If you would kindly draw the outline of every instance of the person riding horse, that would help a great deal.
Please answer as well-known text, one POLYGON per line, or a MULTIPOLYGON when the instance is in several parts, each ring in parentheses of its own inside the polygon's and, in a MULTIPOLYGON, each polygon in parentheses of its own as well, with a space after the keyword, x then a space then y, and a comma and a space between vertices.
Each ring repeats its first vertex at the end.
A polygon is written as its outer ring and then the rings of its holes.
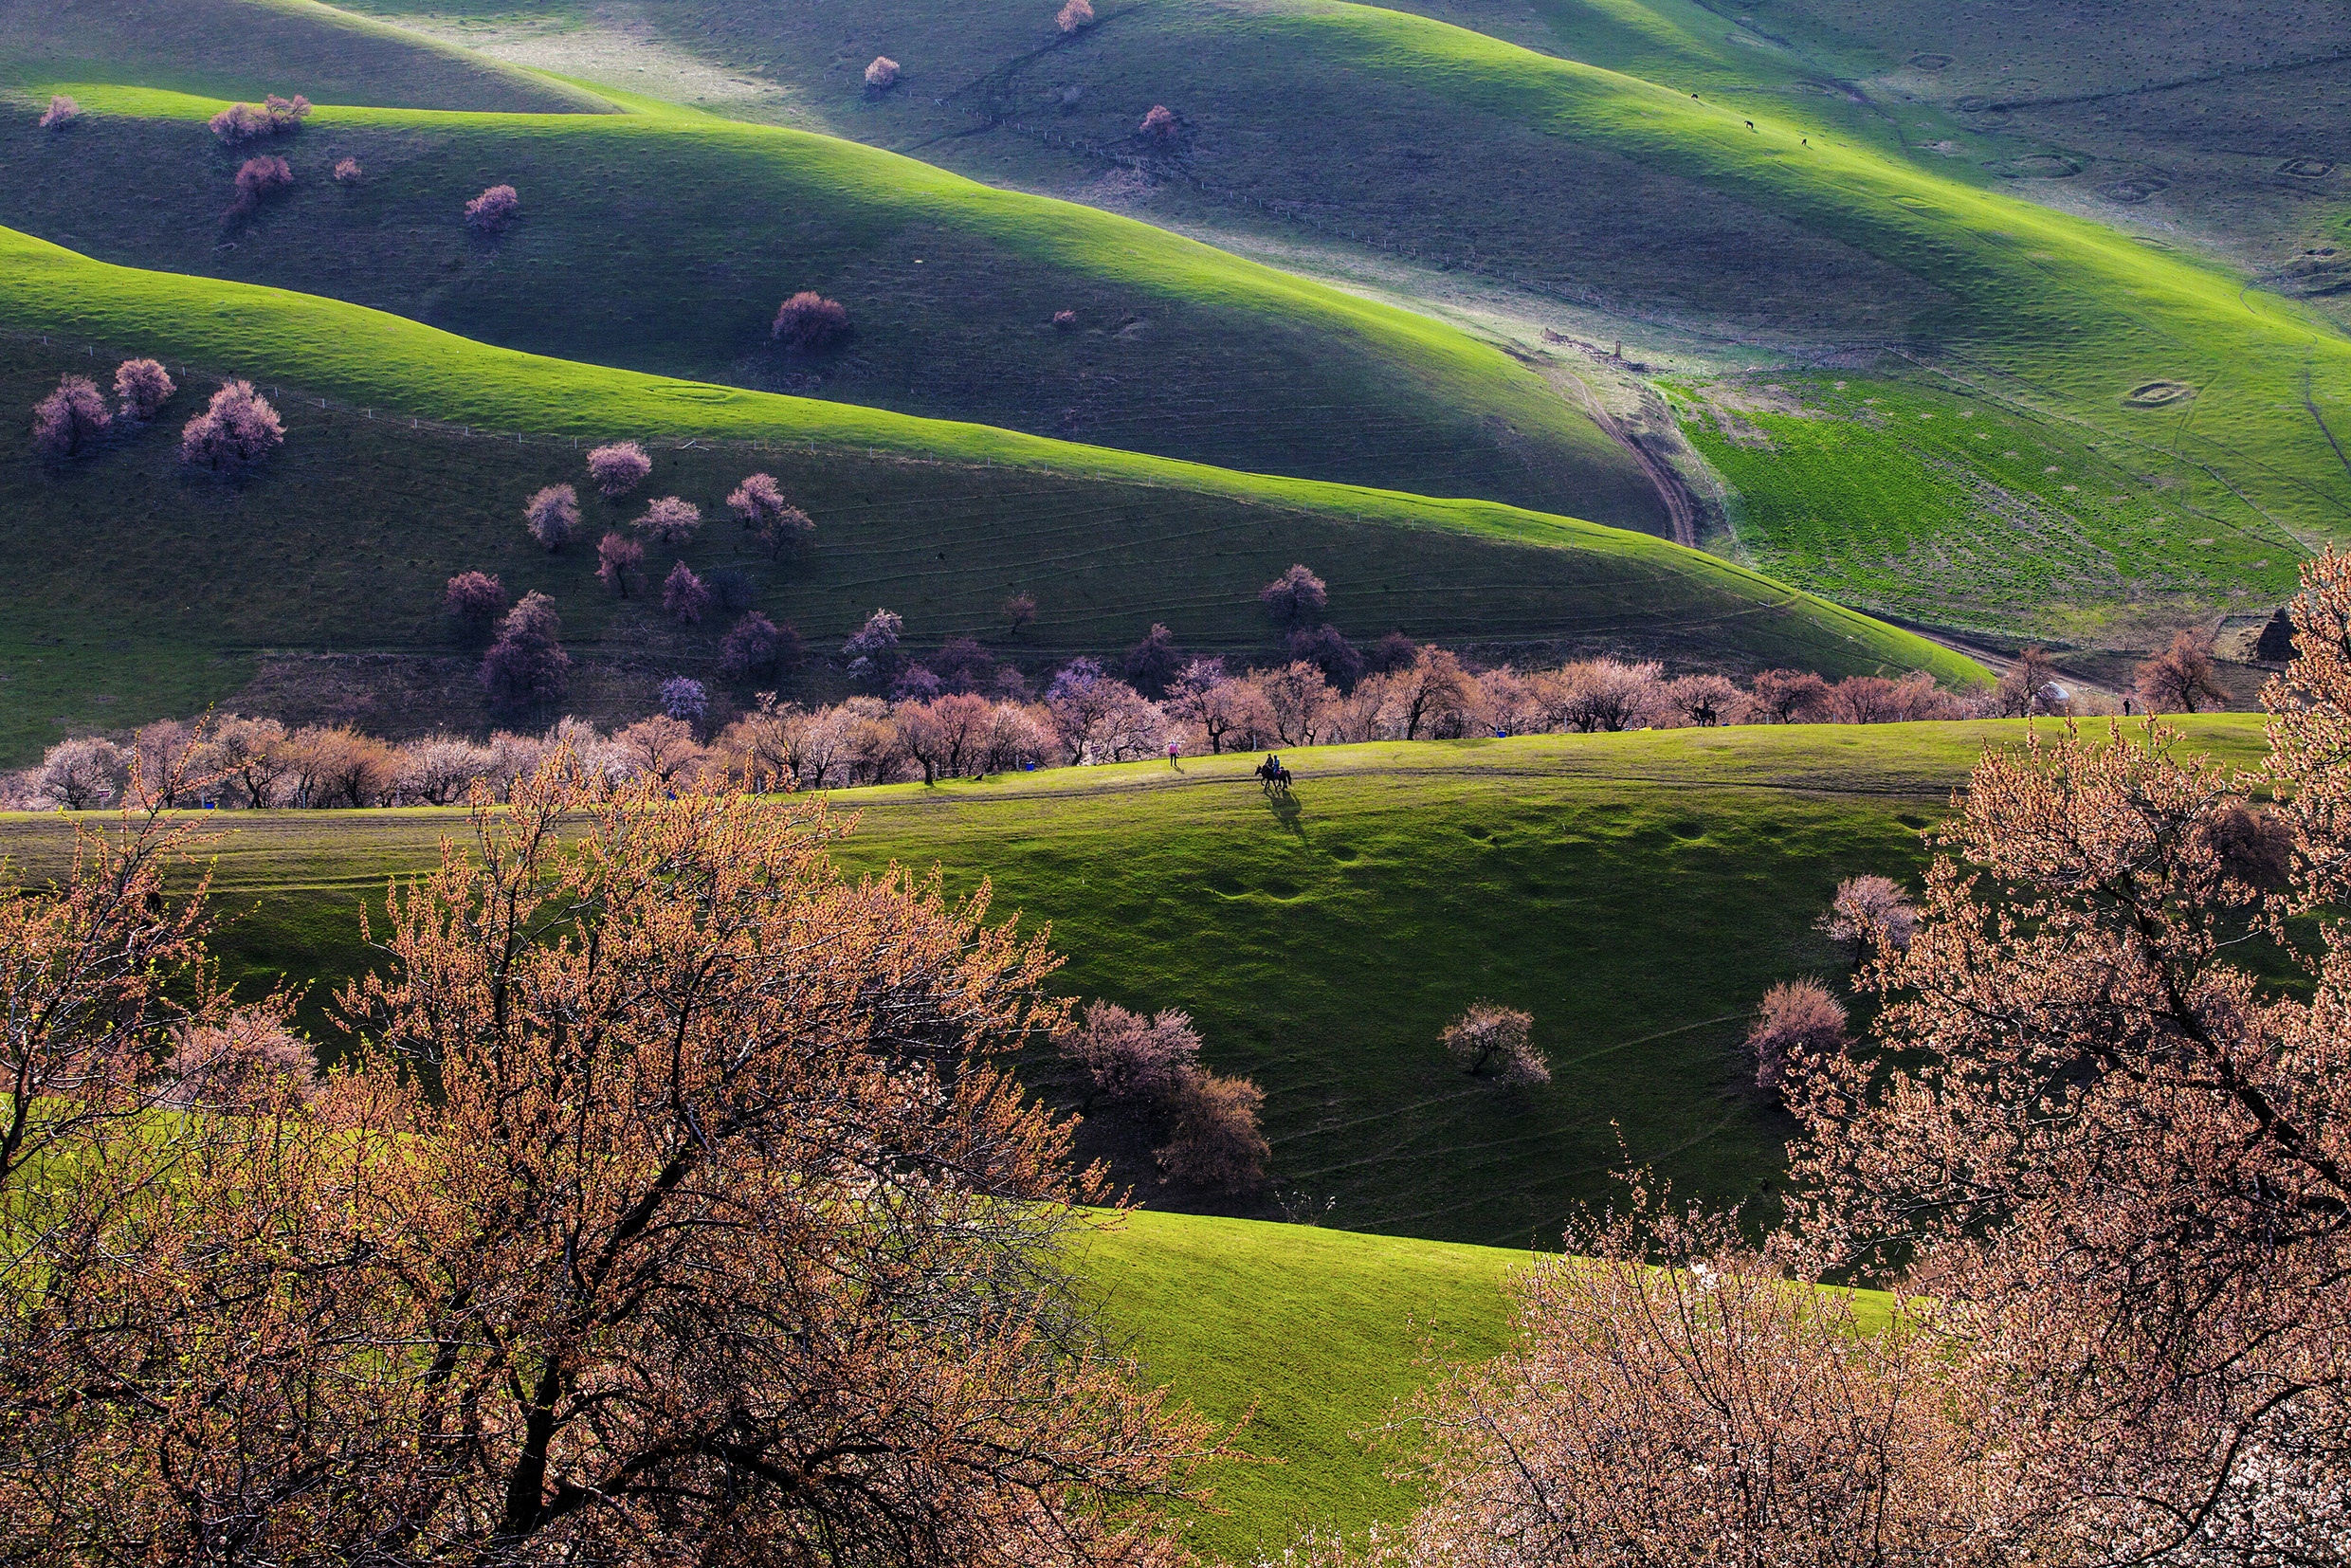
POLYGON ((1276 791, 1287 792, 1293 781, 1291 771, 1282 764, 1278 754, 1268 754, 1254 772, 1263 788, 1269 793, 1276 791))

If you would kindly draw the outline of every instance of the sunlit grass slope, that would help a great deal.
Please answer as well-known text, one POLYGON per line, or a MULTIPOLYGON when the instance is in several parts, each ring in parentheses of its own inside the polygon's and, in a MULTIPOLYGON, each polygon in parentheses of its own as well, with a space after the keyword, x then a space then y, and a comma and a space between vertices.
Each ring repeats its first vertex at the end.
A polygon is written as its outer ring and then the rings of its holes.
POLYGON ((1163 210, 1295 217, 1337 236, 1738 339, 1894 346, 2092 424, 2146 468, 2226 505, 2231 485, 2281 520, 2317 535, 2351 535, 2351 471, 2335 447, 2351 417, 2351 347, 2330 324, 2191 260, 2000 192, 1980 169, 1950 176, 1881 148, 1872 136, 1824 131, 1821 111, 1742 97, 1728 106, 1685 89, 1542 54, 1421 16, 1330 0, 1166 0, 1105 11, 1098 27, 1057 45, 1048 17, 955 0, 896 0, 754 12, 710 0, 671 0, 651 13, 750 67, 837 94, 834 119, 859 136, 1010 176, 1126 161, 1166 181, 1163 210), (866 107, 849 91, 848 60, 886 48, 914 74, 910 90, 866 107), (1159 101, 1188 122, 1177 154, 1154 159, 1132 137, 1138 116, 1159 101), (2125 404, 2133 390, 2164 379, 2194 388, 2194 397, 2146 409, 2125 404), (1056 108, 1063 86, 1082 92, 1069 115, 1056 108))
POLYGON ((611 105, 589 91, 307 0, 0 0, 0 84, 64 77, 79 81, 140 83, 259 100, 267 92, 302 93, 316 100, 507 112, 608 113, 611 105))
MULTIPOLYGON (((497 571, 510 591, 552 593, 576 654, 606 650, 709 677, 719 628, 678 633, 642 597, 614 601, 592 577, 592 538, 642 506, 587 498, 586 542, 558 556, 538 550, 520 527, 520 501, 540 484, 583 478, 574 437, 650 440, 659 465, 644 494, 684 494, 714 519, 683 556, 700 571, 737 565, 753 574, 763 609, 796 624, 822 656, 880 603, 901 611, 918 647, 965 632, 1002 642, 998 605, 1016 590, 1040 599, 1039 625, 1008 650, 1027 660, 1123 649, 1161 620, 1194 647, 1269 657, 1274 647, 1254 592, 1291 561, 1311 560, 1332 584, 1335 622, 1359 637, 1399 627, 1431 640, 1645 651, 1686 664, 1792 665, 1830 671, 1923 668, 1961 685, 1984 678, 1974 664, 1908 634, 1655 538, 1506 507, 1256 476, 993 429, 531 357, 336 301, 244 285, 105 266, 0 230, 0 327, 52 337, 0 338, 8 407, 26 408, 64 371, 108 371, 85 345, 263 378, 290 422, 288 445, 256 478, 231 485, 188 478, 173 462, 173 434, 210 389, 195 375, 154 427, 63 469, 43 466, 21 437, 0 447, 0 480, 19 546, 17 588, 0 605, 0 758, 17 761, 75 725, 134 723, 233 693, 264 650, 464 654, 437 610, 442 583, 463 569, 497 571), (723 516, 723 496, 752 469, 773 472, 819 522, 813 547, 778 564, 756 557, 723 516), (471 427, 470 438, 407 428, 410 414, 471 427)), ((429 722, 481 723, 480 709, 429 722)))
MULTIPOLYGON (((1982 746, 2022 734, 2010 723, 1758 729, 1311 749, 1287 756, 1301 778, 1292 803, 1267 802, 1247 775, 1253 758, 1208 758, 834 793, 860 820, 842 852, 850 866, 939 865, 957 890, 993 877, 998 910, 1050 928, 1068 993, 1193 1013, 1213 1067, 1259 1082, 1282 1203, 1340 1227, 1516 1247, 1555 1245, 1574 1206, 1606 1196, 1624 1159, 1649 1163, 1692 1197, 1768 1200, 1789 1125, 1744 1075, 1737 1051, 1746 1017, 1768 984, 1838 964, 1813 924, 1840 878, 1868 871, 1909 876, 1923 861, 1918 830, 1939 818, 1982 746), (1509 1091, 1464 1077, 1436 1045, 1443 1023, 1481 995, 1529 1010, 1555 1073, 1548 1086, 1509 1091)), ((243 813, 218 819, 223 907, 243 912, 224 939, 232 975, 254 984, 281 974, 333 984, 374 960, 357 940, 355 910, 392 873, 429 863, 453 812, 243 813)), ((0 821, 0 847, 37 875, 56 864, 63 826, 54 815, 0 821)), ((2191 745, 2243 762, 2260 744, 2250 717, 2194 720, 2191 745)))
POLYGON ((1003 426, 1262 472, 1495 500, 1664 533, 1664 503, 1633 458, 1535 373, 1495 348, 1424 317, 1360 300, 1091 208, 1000 191, 848 141, 677 113, 516 116, 323 108, 279 149, 295 164, 295 187, 248 218, 226 215, 242 150, 221 148, 202 126, 217 103, 154 91, 76 89, 86 116, 66 135, 36 129, 30 104, 0 133, 0 183, 17 225, 107 261, 282 285, 393 311, 488 342, 552 356, 1003 426), (855 323, 847 343, 816 356, 788 356, 769 338, 777 302, 804 287, 842 300, 855 323), (494 181, 522 192, 522 217, 493 244, 468 234, 460 204, 494 181), (356 186, 337 186, 329 172, 349 155, 368 172, 356 186))

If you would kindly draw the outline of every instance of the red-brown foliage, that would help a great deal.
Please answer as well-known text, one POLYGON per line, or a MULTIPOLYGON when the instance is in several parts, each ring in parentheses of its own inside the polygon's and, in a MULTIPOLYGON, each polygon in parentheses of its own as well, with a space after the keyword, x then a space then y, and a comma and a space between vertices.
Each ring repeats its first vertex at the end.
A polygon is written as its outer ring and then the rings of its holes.
POLYGON ((314 107, 303 95, 298 94, 289 99, 271 93, 265 97, 263 112, 270 131, 276 134, 290 133, 299 129, 301 122, 312 113, 314 107))
POLYGON ((1321 615, 1328 603, 1328 592, 1323 580, 1303 565, 1293 565, 1259 592, 1260 601, 1277 624, 1285 628, 1298 628, 1321 615))
POLYGON ((2209 639, 2186 630, 2176 634, 2167 648, 2137 667, 2134 688, 2149 713, 2196 712, 2205 707, 2218 708, 2226 704, 2226 692, 2216 679, 2209 639))
POLYGON ((1173 146, 1180 134, 1180 122, 1173 111, 1163 105, 1154 105, 1142 119, 1138 127, 1138 137, 1148 144, 1159 147, 1173 146))
POLYGON ((1733 682, 1720 675, 1702 674, 1679 678, 1665 684, 1660 694, 1667 708, 1684 722, 1702 727, 1729 723, 1742 703, 1742 695, 1733 682))
POLYGON ((112 425, 112 416, 93 381, 86 376, 65 375, 55 390, 36 404, 32 411, 31 429, 35 449, 45 460, 61 461, 85 455, 94 448, 112 425))
POLYGON ((1272 1153, 1258 1125, 1264 1092, 1247 1079, 1195 1071, 1181 1075, 1166 1102, 1170 1126, 1169 1142, 1154 1151, 1164 1172, 1176 1180, 1235 1194, 1262 1187, 1272 1153))
POLYGON ((1019 593, 1008 597, 1000 608, 1008 625, 1008 634, 1016 635, 1036 619, 1038 606, 1034 595, 1027 593, 1019 593))
POLYGON ((519 212, 519 193, 512 185, 499 184, 484 189, 478 196, 465 203, 464 213, 467 226, 481 233, 495 234, 503 230, 519 212))
POLYGON ((177 390, 163 364, 149 358, 135 358, 121 362, 115 373, 113 385, 118 401, 120 417, 142 424, 151 419, 177 390))
POLYGON ((232 203, 231 211, 248 212, 256 209, 264 198, 290 187, 293 182, 293 173, 286 158, 274 155, 264 155, 246 159, 233 178, 237 193, 232 203))
POLYGON ((230 380, 215 392, 204 412, 191 419, 183 428, 179 455, 183 464, 219 474, 238 473, 259 464, 285 441, 283 426, 273 407, 247 381, 230 380))
POLYGON ((631 440, 597 447, 589 452, 586 462, 590 474, 605 496, 614 497, 627 493, 649 475, 652 466, 650 459, 640 445, 631 440))
POLYGON ((773 323, 771 337, 792 354, 811 354, 827 349, 846 337, 850 327, 848 313, 839 301, 823 297, 811 290, 802 290, 783 301, 773 323))

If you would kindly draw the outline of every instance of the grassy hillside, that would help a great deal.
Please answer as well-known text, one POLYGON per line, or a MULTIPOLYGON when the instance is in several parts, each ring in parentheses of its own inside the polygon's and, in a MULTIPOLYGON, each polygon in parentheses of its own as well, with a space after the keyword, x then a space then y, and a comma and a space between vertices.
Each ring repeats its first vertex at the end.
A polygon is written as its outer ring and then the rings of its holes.
MULTIPOLYGON (((2073 423, 2144 483, 2236 528, 2279 525, 2311 538, 2351 533, 2351 467, 2338 449, 2351 418, 2351 346, 2331 324, 2201 263, 2006 193, 2039 165, 1998 168, 1911 149, 1934 125, 1894 123, 1757 30, 1677 6, 1561 5, 1555 38, 1660 74, 1656 82, 1546 55, 1424 17, 1323 0, 1169 0, 1104 10, 1096 28, 1058 42, 1047 16, 953 0, 902 0, 753 11, 709 0, 653 0, 665 37, 796 86, 831 127, 999 179, 1085 192, 1167 221, 1293 232, 1469 275, 1714 344, 1726 361, 1808 346, 1896 347, 1963 383, 2073 423), (852 65, 885 48, 911 72, 910 89, 869 103, 850 89, 852 65), (1137 118, 1155 101, 1172 106, 1187 124, 1173 153, 1147 150, 1133 137, 1137 118), (2133 392, 2167 381, 2194 391, 2167 401, 2133 392)), ((1490 27, 1489 6, 1456 12, 1490 27)))
POLYGON ((0 86, 64 78, 82 82, 134 82, 258 101, 267 92, 303 93, 316 100, 505 112, 603 113, 612 106, 596 94, 309 0, 0 0, 0 86))
MULTIPOLYGON (((1918 830, 1940 815, 1982 745, 2021 733, 2011 723, 1857 728, 1821 726, 1315 749, 1291 756, 1302 780, 1293 803, 1268 803, 1246 776, 1251 758, 1200 759, 835 794, 861 816, 843 854, 852 866, 942 865, 957 888, 993 877, 1000 908, 1049 925, 1069 993, 1193 1012, 1212 1066, 1263 1085, 1278 1190, 1262 1212, 1315 1216, 1338 1227, 1523 1248, 1554 1244, 1572 1207, 1606 1195, 1624 1158, 1651 1163, 1693 1197, 1767 1199, 1789 1125, 1742 1075, 1736 1047, 1754 1001, 1772 981, 1837 968, 1813 923, 1839 878, 1870 870, 1906 876, 1921 864, 1918 830), (1442 1024, 1480 995, 1529 1010, 1555 1071, 1550 1085, 1508 1091, 1464 1078, 1435 1044, 1442 1024)), ((451 812, 245 813, 221 819, 220 881, 228 908, 249 909, 227 938, 232 975, 337 979, 372 960, 356 943, 355 908, 391 872, 428 863, 451 812)), ((36 873, 54 864, 62 826, 54 816, 0 820, 0 848, 36 873)), ((2240 715, 2193 720, 2194 744, 2245 761, 2260 744, 2257 723, 2240 715)), ((1146 1165, 1127 1164, 1143 1202, 1158 1201, 1146 1165)))
MULTIPOLYGON (((496 571, 509 589, 555 595, 575 653, 625 660, 648 674, 710 673, 720 629, 670 629, 643 597, 615 601, 592 579, 592 543, 549 556, 519 527, 520 501, 541 483, 580 479, 580 441, 633 435, 659 448, 657 472, 640 495, 613 506, 590 494, 583 531, 590 541, 664 491, 687 495, 714 518, 683 556, 702 572, 736 565, 753 575, 761 606, 798 626, 821 657, 880 603, 901 611, 918 647, 967 632, 1003 643, 997 605, 1017 589, 1039 597, 1039 624, 1007 651, 1026 661, 1123 648, 1162 620, 1194 647, 1270 654, 1255 589, 1292 561, 1310 560, 1333 585, 1335 623, 1362 637, 1395 628, 1449 642, 1636 649, 1682 663, 1787 664, 1830 670, 1925 667, 1957 684, 1982 679, 1976 665, 1915 637, 1647 536, 1504 507, 1232 473, 986 428, 534 358, 340 303, 248 286, 107 267, 0 230, 0 327, 37 336, 0 338, 0 394, 24 409, 65 370, 108 370, 84 345, 262 377, 290 423, 287 448, 244 483, 190 480, 173 461, 173 433, 210 391, 195 375, 155 426, 63 469, 43 466, 20 440, 0 450, 0 498, 17 523, 19 589, 0 609, 0 758, 19 759, 75 725, 124 726, 229 696, 266 653, 434 654, 461 660, 447 684, 464 689, 465 648, 437 617, 441 583, 461 569, 496 571), (722 514, 725 492, 753 468, 773 472, 818 520, 814 546, 779 563, 755 557, 722 514), (467 430, 408 428, 418 415, 467 430)), ((386 730, 484 721, 479 704, 416 712, 382 694, 345 716, 386 730)))
POLYGON ((225 214, 243 151, 221 148, 202 126, 216 102, 140 90, 76 90, 86 118, 65 136, 37 129, 29 104, 0 132, 0 180, 18 226, 112 262, 292 287, 392 311, 488 342, 545 355, 1019 428, 1254 471, 1496 500, 1664 534, 1665 505, 1635 460, 1532 370, 1454 330, 1087 208, 998 191, 850 142, 678 113, 517 116, 322 108, 286 146, 297 184, 249 218, 225 214), (789 356, 769 338, 776 303, 804 287, 842 300, 855 323, 847 344, 814 356, 789 356), (522 218, 494 244, 468 234, 459 206, 493 180, 523 192, 522 218), (345 155, 360 159, 366 179, 339 188, 328 173, 345 155))

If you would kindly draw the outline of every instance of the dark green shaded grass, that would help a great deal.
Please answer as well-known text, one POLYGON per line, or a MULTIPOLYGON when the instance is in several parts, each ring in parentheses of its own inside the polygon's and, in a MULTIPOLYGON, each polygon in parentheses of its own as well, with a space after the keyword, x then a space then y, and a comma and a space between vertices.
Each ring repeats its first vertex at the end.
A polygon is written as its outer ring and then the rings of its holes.
MULTIPOLYGON (((1340 1227, 1516 1247, 1555 1246, 1572 1211, 1608 1195, 1625 1160, 1649 1163, 1693 1198, 1769 1201, 1789 1123, 1752 1088, 1737 1053, 1745 1017, 1767 984, 1801 974, 1836 975, 1837 959, 1812 927, 1838 878, 1868 871, 1910 876, 1923 860, 1919 839, 1986 743, 2022 733, 2012 723, 1853 728, 1823 726, 1317 749, 1291 754, 1302 784, 1291 805, 1268 803, 1247 776, 1251 758, 1209 758, 833 794, 860 822, 840 855, 850 867, 940 866, 957 892, 992 877, 999 911, 1050 926, 1068 993, 1193 1012, 1213 1067, 1260 1083, 1282 1204, 1340 1227), (1529 1010, 1556 1074, 1549 1086, 1513 1091, 1462 1076, 1436 1047, 1442 1024, 1480 995, 1529 1010)), ((357 942, 356 907, 392 871, 428 865, 454 812, 228 814, 219 853, 223 909, 241 913, 222 943, 232 975, 250 983, 284 975, 325 989, 372 961, 357 942)), ((35 875, 56 863, 59 819, 17 816, 0 825, 0 844, 35 875)), ((2195 720, 2191 745, 2244 761, 2259 743, 2252 720, 2195 720)), ((1154 1201, 1147 1168, 1121 1175, 1154 1201)))
POLYGON ((267 93, 303 94, 315 100, 502 112, 606 113, 612 105, 592 92, 309 0, 76 0, 69 6, 44 0, 0 0, 0 85, 58 79, 165 87, 258 101, 267 93))
MULTIPOLYGON (((122 727, 229 694, 268 651, 468 655, 437 616, 442 584, 463 569, 496 571, 511 593, 549 592, 577 650, 708 677, 720 627, 679 633, 637 598, 615 602, 592 577, 592 540, 665 491, 687 496, 712 519, 683 556, 701 572, 736 564, 756 577, 762 606, 827 653, 878 604, 901 611, 921 647, 964 631, 1000 640, 999 604, 1016 589, 1037 594, 1040 624, 1012 650, 1027 661, 1122 649, 1163 620, 1191 647, 1261 655, 1273 651, 1254 592, 1289 563, 1309 560, 1332 583, 1334 621, 1359 638, 1394 629, 1450 642, 1637 649, 1686 664, 1794 665, 1831 672, 1924 667, 1955 685, 1983 679, 1976 665, 1933 645, 1706 556, 1640 535, 1502 507, 1245 475, 989 429, 526 357, 331 301, 99 265, 0 232, 0 324, 76 336, 0 339, 0 396, 26 408, 65 370, 107 376, 116 356, 135 353, 263 376, 289 423, 289 443, 258 476, 233 484, 188 478, 175 465, 174 436, 210 389, 195 374, 154 427, 63 468, 45 467, 22 443, 0 448, 0 497, 18 522, 20 587, 0 607, 0 758, 22 759, 75 726, 122 727), (616 508, 590 496, 582 545, 550 557, 521 529, 520 502, 544 483, 583 480, 578 442, 627 434, 655 442, 660 465, 645 490, 616 508), (773 472, 819 522, 814 546, 780 563, 756 560, 722 512, 727 490, 755 468, 773 472), (408 428, 393 412, 473 422, 473 438, 408 428)), ((479 706, 426 720, 466 727, 488 721, 479 706)), ((369 712, 368 722, 395 729, 415 716, 369 712)))
POLYGON ((31 104, 0 132, 0 180, 16 225, 107 261, 289 287, 392 311, 478 339, 533 353, 1035 431, 1251 471, 1491 499, 1663 534, 1664 504, 1632 458, 1528 368, 1447 326, 1250 264, 1122 217, 986 187, 851 142, 665 111, 625 115, 466 115, 324 108, 276 149, 296 166, 296 185, 247 218, 224 217, 242 151, 220 148, 202 124, 216 103, 155 92, 79 89, 85 118, 64 136, 35 128, 31 104), (816 356, 788 356, 768 337, 778 301, 804 287, 843 301, 855 325, 847 343, 816 356), (493 244, 467 233, 460 206, 493 181, 522 191, 522 216, 493 244), (345 155, 366 166, 360 185, 337 187, 329 172, 345 155), (1077 331, 1055 330, 1055 311, 1075 312, 1077 331))

